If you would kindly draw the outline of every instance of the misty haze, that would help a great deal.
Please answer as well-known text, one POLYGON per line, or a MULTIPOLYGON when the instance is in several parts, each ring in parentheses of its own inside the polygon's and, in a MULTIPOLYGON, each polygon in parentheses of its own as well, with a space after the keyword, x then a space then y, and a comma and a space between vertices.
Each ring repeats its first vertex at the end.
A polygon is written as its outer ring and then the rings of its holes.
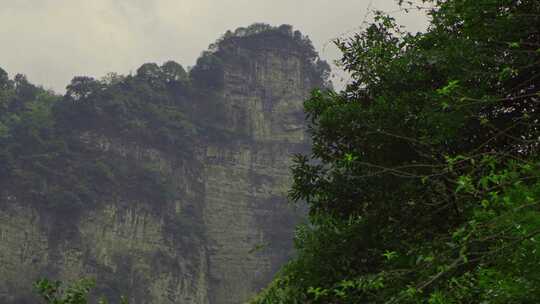
POLYGON ((423 303, 430 304, 473 303, 540 303, 540 2, 536 0, 505 1, 477 0, 210 1, 174 0, 0 0, 0 304, 147 304, 423 303))

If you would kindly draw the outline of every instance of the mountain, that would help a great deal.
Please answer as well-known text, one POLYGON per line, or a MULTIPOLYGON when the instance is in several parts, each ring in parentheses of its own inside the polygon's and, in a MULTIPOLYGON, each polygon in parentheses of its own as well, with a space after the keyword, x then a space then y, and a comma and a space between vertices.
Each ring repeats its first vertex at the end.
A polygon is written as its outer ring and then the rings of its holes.
POLYGON ((115 299, 124 293, 131 303, 242 303, 264 286, 292 253, 293 227, 303 213, 287 204, 286 197, 290 182, 289 168, 291 155, 308 150, 310 146, 305 131, 302 103, 313 88, 328 86, 329 65, 318 58, 309 39, 287 25, 277 27, 256 24, 228 32, 202 54, 193 68, 188 71, 172 60, 160 66, 152 63, 143 64, 134 75, 110 74, 99 80, 82 76, 73 78, 64 97, 33 85, 22 74, 9 79, 6 72, 0 69, 0 303, 33 303, 32 282, 43 276, 70 281, 84 276, 97 279, 96 293, 115 299))

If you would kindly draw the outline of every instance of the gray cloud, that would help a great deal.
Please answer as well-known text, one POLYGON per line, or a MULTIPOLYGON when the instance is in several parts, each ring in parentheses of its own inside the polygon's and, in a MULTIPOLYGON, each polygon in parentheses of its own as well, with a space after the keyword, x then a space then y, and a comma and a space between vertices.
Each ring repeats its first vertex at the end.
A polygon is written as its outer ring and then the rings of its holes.
MULTIPOLYGON (((145 62, 161 62, 172 59, 186 66, 193 65, 200 52, 227 30, 257 22, 264 22, 276 25, 287 23, 309 35, 323 58, 330 60, 338 58, 339 52, 328 42, 344 33, 355 31, 362 22, 369 7, 392 12, 398 8, 393 0, 217 0, 0 0, 0 65, 12 75, 16 73, 26 74, 32 82, 61 92, 74 75, 86 75, 100 77, 108 72, 129 73, 145 62)), ((409 15, 395 14, 399 21, 414 31, 424 29, 427 18, 417 12, 409 15)))

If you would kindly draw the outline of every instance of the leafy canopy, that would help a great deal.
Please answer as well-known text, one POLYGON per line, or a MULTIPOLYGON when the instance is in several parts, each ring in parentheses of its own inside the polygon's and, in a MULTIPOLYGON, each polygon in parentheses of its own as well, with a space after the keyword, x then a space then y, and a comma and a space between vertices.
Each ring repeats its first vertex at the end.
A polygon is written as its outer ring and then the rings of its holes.
POLYGON ((305 105, 313 146, 311 155, 298 155, 292 169, 294 181, 290 194, 291 200, 307 202, 310 212, 310 223, 299 227, 295 236, 298 255, 253 303, 540 303, 540 161, 539 157, 540 125, 540 2, 532 0, 447 0, 443 1, 424 1, 418 5, 404 0, 404 9, 425 9, 431 21, 426 32, 414 34, 404 32, 391 16, 377 11, 373 23, 350 39, 338 39, 336 43, 343 53, 341 64, 352 76, 352 82, 341 92, 315 90, 305 105))
MULTIPOLYGON (((65 282, 59 281, 51 281, 47 279, 40 279, 33 285, 36 291, 45 302, 47 304, 88 304, 91 290, 95 285, 94 281, 89 279, 83 279, 76 281, 71 284, 66 286, 65 282)), ((120 304, 128 304, 127 297, 121 297, 120 304)), ((101 304, 107 304, 108 302, 106 299, 102 298, 96 303, 101 304)))

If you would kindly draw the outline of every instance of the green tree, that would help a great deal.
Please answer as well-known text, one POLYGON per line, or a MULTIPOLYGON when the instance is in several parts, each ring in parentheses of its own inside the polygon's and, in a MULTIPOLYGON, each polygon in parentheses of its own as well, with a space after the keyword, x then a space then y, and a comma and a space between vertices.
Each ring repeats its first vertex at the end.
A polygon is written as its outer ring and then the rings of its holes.
POLYGON ((4 90, 8 88, 10 85, 10 81, 7 72, 0 67, 0 90, 4 90))
POLYGON ((381 12, 376 12, 374 22, 352 38, 335 41, 343 53, 341 66, 352 75, 352 81, 343 92, 315 91, 305 105, 313 146, 311 155, 297 155, 293 169, 294 182, 290 194, 292 200, 306 202, 310 209, 310 224, 299 227, 295 238, 299 256, 285 267, 274 283, 253 302, 260 303, 532 303, 540 302, 540 175, 539 142, 540 34, 540 1, 447 0, 443 1, 423 1, 432 22, 425 33, 405 33, 393 18, 381 12))
POLYGON ((75 102, 82 100, 88 99, 90 96, 95 95, 102 89, 102 85, 98 81, 91 77, 83 76, 78 76, 73 78, 71 82, 66 88, 66 97, 75 102))
POLYGON ((184 68, 179 64, 173 61, 167 61, 161 66, 161 70, 162 70, 165 77, 166 82, 184 82, 188 81, 188 75, 184 68))

